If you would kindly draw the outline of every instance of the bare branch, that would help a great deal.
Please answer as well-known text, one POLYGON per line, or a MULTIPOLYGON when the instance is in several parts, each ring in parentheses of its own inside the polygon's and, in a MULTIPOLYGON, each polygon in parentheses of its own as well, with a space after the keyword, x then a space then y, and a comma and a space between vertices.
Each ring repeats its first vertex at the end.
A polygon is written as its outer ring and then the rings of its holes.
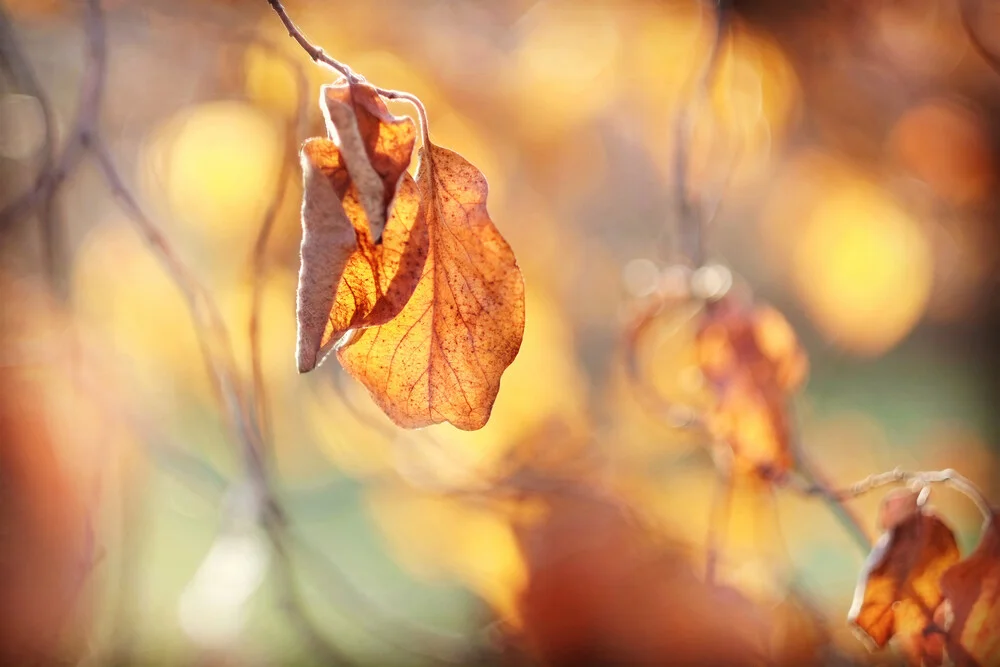
POLYGON ((681 252, 693 269, 702 266, 706 259, 704 235, 707 216, 688 191, 688 179, 690 167, 690 143, 694 119, 693 107, 702 105, 709 96, 717 73, 722 47, 728 27, 731 0, 709 0, 708 4, 712 5, 715 19, 713 39, 708 57, 698 78, 697 86, 690 104, 677 112, 674 130, 675 138, 674 195, 676 200, 681 252))
MULTIPOLYGON (((280 0, 266 0, 277 15, 287 30, 290 37, 294 39, 310 57, 314 62, 328 66, 341 74, 351 82, 363 82, 365 78, 354 72, 347 65, 336 60, 326 54, 324 50, 310 42, 290 18, 280 0)), ((426 109, 421 101, 414 95, 410 93, 372 86, 379 95, 387 99, 395 99, 409 101, 416 109, 420 119, 424 144, 429 143, 429 126, 426 109)))

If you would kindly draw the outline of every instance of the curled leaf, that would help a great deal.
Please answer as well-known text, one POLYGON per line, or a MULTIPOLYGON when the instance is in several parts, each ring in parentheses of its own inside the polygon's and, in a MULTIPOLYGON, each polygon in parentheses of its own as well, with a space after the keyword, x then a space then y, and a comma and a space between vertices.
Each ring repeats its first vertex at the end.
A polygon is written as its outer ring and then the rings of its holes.
POLYGON ((375 401, 396 424, 412 429, 446 421, 464 430, 477 430, 486 424, 499 388, 500 377, 519 351, 524 325, 524 285, 513 253, 489 217, 486 206, 488 188, 483 174, 459 154, 429 143, 423 146, 416 181, 425 210, 428 239, 426 262, 409 302, 395 318, 381 326, 364 329, 353 342, 337 350, 343 367, 366 386, 375 401))
POLYGON ((1000 665, 1000 528, 998 517, 994 515, 985 529, 980 544, 969 557, 950 568, 942 577, 941 586, 952 617, 948 629, 948 655, 958 665, 974 665, 987 666, 1000 665))
POLYGON ((696 348, 699 367, 715 395, 716 403, 706 421, 715 438, 730 445, 737 465, 758 473, 769 475, 780 474, 790 469, 792 464, 788 402, 805 377, 808 363, 792 329, 780 312, 767 306, 752 307, 738 303, 734 297, 727 297, 708 308, 702 317, 696 337, 696 348))
POLYGON ((376 90, 366 83, 341 81, 336 84, 321 86, 321 105, 330 136, 343 156, 343 161, 356 186, 360 203, 367 217, 371 236, 376 241, 380 239, 388 218, 390 206, 401 178, 410 163, 416 136, 416 128, 411 118, 392 116, 376 90))
POLYGON ((412 152, 415 131, 411 119, 390 117, 384 104, 370 88, 362 84, 347 85, 323 87, 324 110, 331 124, 331 132, 341 143, 317 137, 306 141, 301 152, 304 181, 302 218, 303 234, 298 295, 298 335, 297 356, 300 373, 312 369, 350 329, 381 324, 395 316, 409 299, 422 268, 428 242, 417 187, 406 171, 412 152))
POLYGON ((941 584, 942 574, 959 560, 959 552, 953 532, 944 522, 932 513, 919 511, 909 515, 881 536, 870 555, 860 577, 848 619, 860 632, 871 649, 884 647, 893 637, 897 638, 904 652, 913 665, 936 662, 934 641, 928 642, 929 630, 933 628, 933 616, 943 599, 941 584))
POLYGON ((302 238, 300 250, 301 259, 297 297, 297 315, 298 330, 296 355, 299 372, 305 372, 317 366, 323 333, 333 305, 336 289, 350 256, 357 246, 354 228, 345 211, 341 200, 350 182, 345 169, 333 168, 327 173, 307 143, 301 154, 303 174, 302 238))

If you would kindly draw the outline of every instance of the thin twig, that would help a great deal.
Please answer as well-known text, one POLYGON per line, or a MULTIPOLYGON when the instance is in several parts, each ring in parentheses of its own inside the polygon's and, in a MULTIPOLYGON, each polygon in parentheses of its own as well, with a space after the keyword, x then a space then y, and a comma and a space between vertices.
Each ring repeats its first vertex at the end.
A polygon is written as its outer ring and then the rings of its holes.
POLYGON ((723 44, 728 26, 730 0, 710 0, 715 16, 714 34, 708 57, 698 78, 698 82, 690 104, 677 112, 674 129, 675 141, 674 194, 676 201, 681 249, 685 259, 696 269, 705 263, 704 220, 705 215, 688 191, 688 179, 690 167, 690 143, 694 117, 692 107, 702 105, 709 96, 717 73, 723 44))
POLYGON ((833 515, 863 553, 870 551, 872 544, 872 538, 866 530, 856 512, 844 504, 844 498, 840 497, 832 484, 821 471, 819 467, 807 455, 796 432, 791 432, 789 438, 789 445, 794 463, 794 471, 787 474, 780 480, 783 486, 803 494, 820 498, 825 502, 833 515))
POLYGON ((287 29, 288 33, 306 52, 314 62, 325 65, 342 74, 352 82, 359 79, 348 66, 334 59, 325 53, 322 48, 314 46, 304 35, 289 17, 280 0, 266 0, 287 29))
MULTIPOLYGON (((321 48, 310 42, 290 18, 280 0, 267 0, 268 4, 277 15, 287 30, 289 36, 293 38, 309 56, 316 63, 328 66, 341 74, 351 83, 365 82, 364 77, 354 72, 349 66, 332 58, 321 48)), ((418 97, 410 93, 372 86, 376 93, 387 99, 405 100, 411 103, 417 110, 421 125, 424 144, 429 146, 429 125, 426 109, 418 97)))

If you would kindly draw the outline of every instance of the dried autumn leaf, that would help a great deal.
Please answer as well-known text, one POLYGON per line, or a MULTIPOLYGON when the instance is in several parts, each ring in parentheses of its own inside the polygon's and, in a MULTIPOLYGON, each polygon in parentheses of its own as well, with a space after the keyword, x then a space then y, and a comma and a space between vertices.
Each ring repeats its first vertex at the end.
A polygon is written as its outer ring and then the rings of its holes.
MULTIPOLYGON (((333 169, 329 174, 324 172, 323 163, 313 155, 308 141, 300 154, 303 173, 302 239, 300 251, 301 259, 297 297, 296 315, 298 327, 296 356, 299 372, 310 371, 318 363, 323 335, 333 305, 337 287, 350 256, 357 247, 355 230, 345 211, 341 200, 349 184, 346 169, 333 169)), ((337 155, 334 147, 330 155, 337 155)))
POLYGON ((881 536, 869 556, 860 578, 848 619, 860 632, 871 649, 882 648, 895 636, 911 663, 917 665, 924 661, 934 662, 933 645, 927 641, 927 632, 932 626, 934 612, 942 601, 941 580, 943 573, 959 560, 959 552, 953 532, 944 522, 932 513, 920 511, 905 518, 881 536))
POLYGON ((393 116, 373 87, 361 82, 348 83, 343 81, 321 87, 321 104, 330 137, 338 146, 349 174, 357 187, 360 203, 368 219, 371 238, 379 240, 388 219, 390 206, 401 178, 409 165, 416 137, 416 126, 410 118, 393 116))
POLYGON ((344 368, 365 385, 375 401, 397 425, 414 428, 447 421, 464 430, 477 430, 486 424, 499 388, 500 377, 519 351, 524 325, 524 286, 515 257, 488 215, 486 203, 488 188, 482 173, 458 154, 427 142, 421 150, 417 179, 428 232, 428 252, 423 271, 408 303, 396 317, 384 325, 363 330, 355 340, 337 351, 344 368))
POLYGON ((970 556, 945 572, 941 581, 941 587, 952 615, 952 619, 949 627, 947 648, 949 656, 956 664, 961 666, 977 664, 982 667, 1000 665, 1000 524, 995 514, 985 529, 980 544, 970 556))
POLYGON ((699 366, 716 399, 715 405, 705 422, 717 440, 730 444, 738 467, 768 476, 784 474, 792 465, 788 402, 805 377, 807 360, 790 325, 778 311, 766 306, 751 307, 740 303, 730 296, 712 305, 702 317, 695 341, 699 366))
POLYGON ((300 373, 311 370, 350 329, 384 323, 396 315, 410 297, 423 265, 427 239, 416 185, 405 171, 411 158, 415 129, 411 119, 391 117, 375 91, 362 84, 323 87, 322 106, 330 124, 329 131, 340 143, 316 137, 305 142, 301 152, 304 181, 302 217, 303 234, 298 295, 298 335, 297 356, 300 373))

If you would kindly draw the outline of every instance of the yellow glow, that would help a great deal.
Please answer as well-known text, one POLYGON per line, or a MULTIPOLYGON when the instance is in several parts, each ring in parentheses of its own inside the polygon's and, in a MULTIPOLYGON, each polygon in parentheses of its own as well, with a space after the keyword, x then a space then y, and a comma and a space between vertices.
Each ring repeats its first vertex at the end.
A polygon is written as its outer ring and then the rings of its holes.
POLYGON ((797 237, 793 258, 793 279, 796 290, 818 328, 830 339, 842 347, 861 354, 878 354, 891 347, 910 331, 922 315, 930 294, 933 272, 931 249, 921 227, 874 185, 855 178, 832 186, 816 204, 797 237))
POLYGON ((594 5, 558 1, 537 3, 522 21, 523 37, 515 55, 509 83, 517 97, 517 111, 521 112, 521 129, 534 137, 541 138, 568 131, 604 108, 616 96, 618 79, 616 64, 618 59, 621 39, 615 14, 594 5))
MULTIPOLYGON (((244 64, 246 79, 245 84, 248 97, 261 106, 275 111, 284 116, 291 116, 297 113, 299 102, 299 93, 295 74, 290 63, 261 47, 251 45, 244 54, 244 64)), ((306 83, 305 102, 311 112, 314 101, 315 90, 306 83)))
POLYGON ((180 113, 170 119, 153 133, 144 151, 147 185, 155 199, 157 194, 172 215, 199 235, 217 244, 252 238, 256 231, 260 217, 274 194, 276 177, 280 166, 282 146, 274 121, 252 106, 237 102, 216 102, 202 105, 180 113))
POLYGON ((369 508, 386 538, 393 553, 403 565, 418 576, 432 580, 458 580, 482 596, 507 621, 517 623, 516 599, 527 580, 527 572, 512 525, 502 514, 485 511, 448 498, 420 495, 395 487, 376 487, 367 494, 369 508))

